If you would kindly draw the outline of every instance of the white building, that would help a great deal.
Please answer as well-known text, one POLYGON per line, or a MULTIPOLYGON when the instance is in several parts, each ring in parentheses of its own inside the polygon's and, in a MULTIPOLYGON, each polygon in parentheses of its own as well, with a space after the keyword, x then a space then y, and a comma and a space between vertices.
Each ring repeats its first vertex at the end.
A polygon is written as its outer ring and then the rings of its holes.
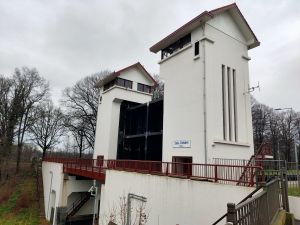
MULTIPOLYGON (((43 167, 45 205, 49 206, 46 215, 49 220, 51 216, 49 208, 53 211, 54 224, 57 224, 57 207, 67 208, 72 202, 67 190, 71 190, 73 185, 79 187, 76 193, 87 191, 86 187, 92 184, 93 173, 101 173, 93 184, 99 189, 94 201, 87 204, 81 214, 92 214, 94 209, 99 218, 99 224, 107 224, 109 220, 120 223, 122 215, 114 213, 118 207, 123 206, 120 202, 125 195, 127 203, 131 202, 133 208, 144 202, 147 202, 145 210, 149 215, 148 224, 181 225, 210 224, 225 212, 227 202, 237 202, 249 193, 253 188, 217 183, 201 182, 197 179, 180 179, 193 177, 202 178, 197 168, 205 168, 205 177, 210 180, 210 171, 214 171, 214 181, 218 182, 224 175, 218 174, 217 169, 212 170, 210 165, 196 165, 195 163, 209 164, 216 158, 235 159, 248 159, 254 154, 253 145, 249 87, 248 50, 260 45, 258 41, 236 4, 233 4, 210 11, 205 11, 151 47, 150 51, 156 53, 161 51, 160 76, 165 82, 164 99, 152 101, 152 89, 157 83, 139 62, 135 64, 113 73, 105 79, 99 82, 100 94, 94 155, 94 167, 86 166, 79 169, 66 166, 63 172, 61 163, 44 162, 43 167), (154 171, 164 176, 149 175, 146 171, 154 171), (126 168, 143 173, 122 171, 126 168), (101 168, 105 163, 106 168, 105 175, 101 168), (84 170, 88 179, 82 180, 84 170), (174 162, 179 164, 160 163, 165 162, 174 162), (177 178, 168 175, 174 173, 177 178), (121 161, 104 161, 117 159, 121 161), (214 197, 216 201, 210 201, 214 197)), ((132 221, 136 215, 136 211, 125 215, 127 220, 131 214, 132 221)))

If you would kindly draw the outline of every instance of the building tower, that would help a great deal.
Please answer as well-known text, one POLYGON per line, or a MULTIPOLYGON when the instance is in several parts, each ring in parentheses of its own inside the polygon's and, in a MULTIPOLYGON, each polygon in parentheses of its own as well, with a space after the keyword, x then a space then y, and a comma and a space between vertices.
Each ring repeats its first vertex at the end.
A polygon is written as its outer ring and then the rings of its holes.
POLYGON ((259 42, 235 3, 227 6, 210 11, 205 11, 151 47, 150 51, 156 53, 161 51, 160 70, 160 75, 165 82, 163 137, 163 161, 168 161, 202 163, 212 163, 214 158, 249 159, 253 153, 252 126, 249 87, 248 50, 258 46, 259 42))
POLYGON ((139 62, 137 63, 113 73, 108 76, 97 84, 97 87, 100 88, 100 96, 98 109, 96 137, 95 141, 94 158, 116 159, 117 155, 119 126, 120 108, 122 102, 127 101, 131 103, 145 103, 151 101, 152 97, 151 88, 156 85, 156 81, 152 77, 139 62))

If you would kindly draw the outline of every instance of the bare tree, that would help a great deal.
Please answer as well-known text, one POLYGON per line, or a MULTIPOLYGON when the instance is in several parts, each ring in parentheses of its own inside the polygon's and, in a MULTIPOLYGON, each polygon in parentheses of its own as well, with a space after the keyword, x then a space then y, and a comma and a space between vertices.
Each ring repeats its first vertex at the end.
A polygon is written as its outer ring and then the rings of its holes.
POLYGON ((16 172, 20 171, 19 170, 20 158, 21 160, 22 147, 24 143, 24 138, 30 127, 35 122, 30 118, 33 114, 33 110, 34 106, 40 103, 44 100, 48 98, 49 90, 49 84, 41 77, 36 69, 31 69, 24 67, 21 69, 16 68, 13 77, 14 86, 20 91, 19 100, 19 110, 18 121, 16 129, 17 143, 18 148, 16 172))
POLYGON ((16 125, 17 121, 17 101, 16 101, 18 92, 14 89, 12 80, 4 77, 5 76, 0 76, 0 181, 3 182, 7 179, 7 172, 8 158, 11 152, 11 146, 13 142, 14 136, 14 129, 16 125))
POLYGON ((96 129, 96 124, 98 107, 98 103, 100 92, 98 88, 95 88, 95 85, 102 79, 111 73, 107 71, 103 71, 98 73, 88 76, 78 82, 72 87, 64 90, 62 103, 64 106, 66 118, 66 127, 68 127, 75 139, 81 152, 85 149, 85 143, 89 149, 93 149, 94 145, 96 129))
POLYGON ((163 98, 164 94, 164 83, 158 75, 154 75, 153 77, 156 81, 158 85, 155 88, 154 86, 153 95, 153 99, 158 99, 163 98))
POLYGON ((43 159, 45 156, 47 150, 54 147, 59 141, 62 135, 64 130, 63 115, 60 109, 54 107, 52 102, 49 101, 36 107, 33 115, 34 119, 34 123, 30 126, 29 130, 32 141, 42 149, 43 153, 43 159))
POLYGON ((252 100, 252 117, 254 145, 256 151, 262 143, 267 139, 267 129, 269 113, 270 113, 269 107, 268 107, 265 105, 258 103, 253 97, 252 100))
POLYGON ((138 201, 134 206, 129 207, 127 198, 124 194, 123 196, 119 198, 119 200, 118 204, 113 204, 113 206, 109 211, 107 215, 102 217, 101 225, 102 224, 104 225, 109 224, 107 225, 114 224, 125 225, 129 223, 131 224, 129 225, 146 225, 148 221, 149 217, 149 213, 146 206, 147 206, 146 202, 142 202, 138 201), (128 219, 128 212, 133 218, 130 222, 128 219))

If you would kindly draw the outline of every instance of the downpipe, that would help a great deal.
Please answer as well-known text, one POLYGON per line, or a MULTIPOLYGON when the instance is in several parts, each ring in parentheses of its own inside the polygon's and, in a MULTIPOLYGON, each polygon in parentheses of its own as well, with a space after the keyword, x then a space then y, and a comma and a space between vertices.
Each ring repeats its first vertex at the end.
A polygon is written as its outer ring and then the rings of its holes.
POLYGON ((94 200, 93 215, 93 221, 92 225, 95 225, 96 218, 97 212, 97 203, 98 187, 96 185, 96 180, 93 180, 93 185, 89 191, 90 192, 93 197, 94 195, 94 200))
MULTIPOLYGON (((207 155, 207 111, 206 94, 206 58, 205 43, 205 39, 203 42, 203 108, 204 126, 204 150, 205 164, 209 163, 208 162, 207 155)), ((205 27, 203 27, 203 36, 205 36, 205 27)))

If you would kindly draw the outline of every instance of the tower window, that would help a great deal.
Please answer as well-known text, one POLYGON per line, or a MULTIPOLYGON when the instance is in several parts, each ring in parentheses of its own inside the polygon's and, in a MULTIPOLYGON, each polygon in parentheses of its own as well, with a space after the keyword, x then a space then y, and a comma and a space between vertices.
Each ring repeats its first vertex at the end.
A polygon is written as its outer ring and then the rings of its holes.
POLYGON ((119 77, 111 81, 104 85, 104 89, 103 89, 104 91, 107 90, 112 87, 116 85, 117 86, 125 87, 126 88, 132 89, 132 81, 121 78, 119 78, 119 77))
POLYGON ((196 43, 195 41, 194 50, 194 56, 198 56, 200 51, 198 50, 200 50, 199 47, 199 41, 197 41, 196 43))
POLYGON ((167 47, 161 50, 161 59, 163 59, 169 56, 191 43, 191 33, 190 33, 186 35, 173 43, 167 47))
POLYGON ((137 90, 142 92, 151 93, 151 86, 149 86, 144 84, 138 83, 137 90))

